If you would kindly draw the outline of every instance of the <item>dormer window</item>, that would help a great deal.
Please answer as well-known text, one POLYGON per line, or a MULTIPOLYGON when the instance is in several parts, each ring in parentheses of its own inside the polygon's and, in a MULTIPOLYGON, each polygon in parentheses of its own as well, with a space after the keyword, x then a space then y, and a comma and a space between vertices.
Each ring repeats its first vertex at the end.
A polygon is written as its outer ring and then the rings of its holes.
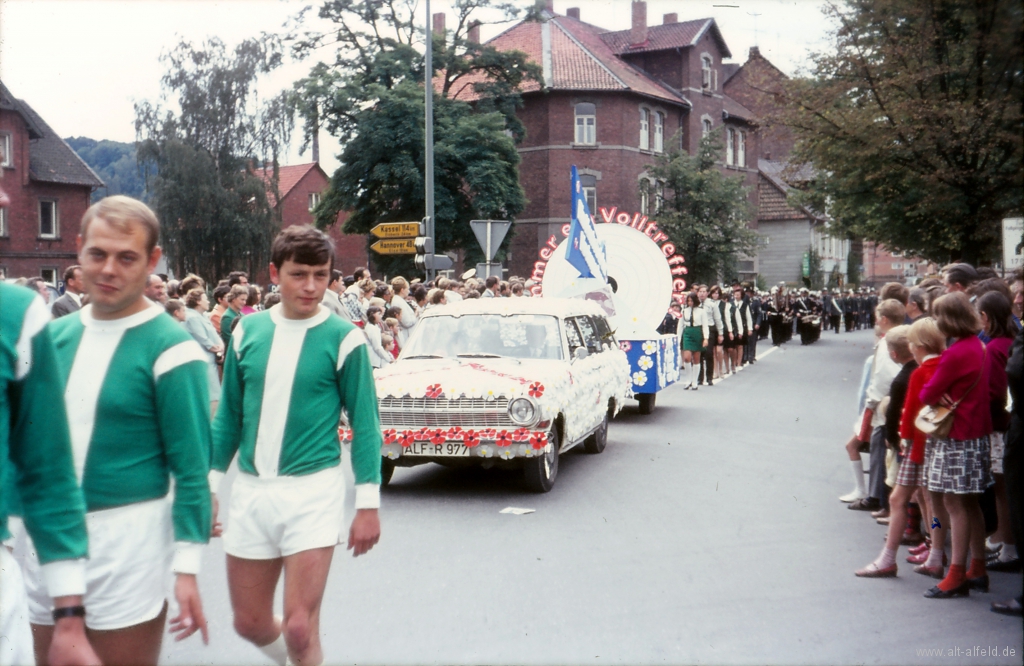
POLYGON ((702 89, 709 90, 712 88, 712 61, 711 57, 707 55, 703 55, 701 58, 702 68, 702 89))
POLYGON ((575 143, 585 145, 596 145, 596 106, 592 103, 579 103, 575 105, 575 143))
POLYGON ((655 112, 654 117, 654 152, 661 153, 664 149, 664 114, 660 112, 655 112))
POLYGON ((641 150, 649 150, 649 131, 650 111, 645 108, 640 108, 640 135, 639 146, 641 150))

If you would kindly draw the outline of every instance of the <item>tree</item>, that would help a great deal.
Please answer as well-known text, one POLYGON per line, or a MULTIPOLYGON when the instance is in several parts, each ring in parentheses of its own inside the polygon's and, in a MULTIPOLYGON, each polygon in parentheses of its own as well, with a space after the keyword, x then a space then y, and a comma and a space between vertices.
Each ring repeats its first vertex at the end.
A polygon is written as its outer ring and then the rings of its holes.
MULTIPOLYGON (((425 215, 423 55, 415 48, 423 33, 415 27, 414 2, 381 3, 375 0, 336 0, 323 3, 318 14, 335 25, 334 31, 290 36, 296 53, 305 57, 332 48, 331 63, 318 62, 311 68, 310 75, 296 84, 293 100, 302 119, 307 140, 321 126, 343 141, 341 165, 332 176, 330 188, 315 211, 318 226, 325 229, 336 222, 339 211, 351 211, 342 229, 347 233, 367 233, 379 221, 418 220, 425 215)), ((514 145, 525 133, 514 112, 521 104, 519 90, 524 81, 540 79, 539 69, 522 54, 502 52, 470 40, 470 30, 480 23, 471 17, 480 13, 500 14, 507 21, 516 15, 516 8, 488 0, 456 0, 456 27, 445 35, 435 35, 432 46, 436 90, 434 105, 436 251, 464 250, 468 261, 484 260, 468 223, 471 219, 514 219, 527 203, 518 178, 519 157, 514 145)), ((374 262, 386 273, 414 271, 410 256, 377 256, 374 262)), ((508 237, 499 253, 500 258, 510 241, 508 237)))
POLYGON ((836 21, 835 51, 816 55, 812 79, 790 81, 785 96, 786 108, 775 120, 793 127, 797 140, 793 163, 813 163, 819 174, 804 199, 819 210, 828 210, 837 233, 870 239, 896 251, 905 251, 940 262, 959 259, 977 263, 994 259, 1000 245, 1000 219, 1021 209, 1024 192, 1022 101, 1024 94, 1022 3, 997 0, 849 0, 844 6, 829 5, 826 11, 836 21))
POLYGON ((139 169, 134 144, 105 140, 98 141, 85 137, 71 137, 63 140, 101 177, 106 186, 93 192, 92 201, 94 202, 106 196, 120 194, 140 199, 145 198, 145 181, 139 169))
POLYGON ((162 242, 170 265, 177 274, 193 272, 213 280, 233 270, 261 271, 268 265, 270 244, 281 222, 267 194, 277 197, 277 160, 293 128, 293 114, 286 94, 263 101, 256 92, 257 77, 274 69, 282 61, 280 43, 272 37, 245 40, 230 53, 220 40, 209 40, 198 48, 184 41, 161 58, 169 68, 162 80, 164 96, 173 95, 176 111, 146 102, 135 104, 138 160, 146 175, 153 206, 161 221, 162 242))
POLYGON ((664 184, 664 197, 658 215, 658 223, 685 258, 690 283, 708 283, 736 279, 736 256, 754 254, 758 235, 747 227, 751 207, 741 178, 723 175, 715 163, 723 149, 718 130, 702 138, 696 153, 692 155, 682 150, 678 137, 666 144, 673 147, 658 158, 650 173, 664 184))

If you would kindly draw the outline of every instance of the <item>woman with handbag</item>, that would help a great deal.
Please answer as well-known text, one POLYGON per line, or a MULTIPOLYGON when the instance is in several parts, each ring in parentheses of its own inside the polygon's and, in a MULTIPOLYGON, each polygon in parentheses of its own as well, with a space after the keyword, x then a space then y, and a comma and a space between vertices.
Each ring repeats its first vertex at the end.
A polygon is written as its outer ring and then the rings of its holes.
POLYGON ((932 431, 935 448, 927 473, 928 491, 942 494, 943 503, 951 518, 952 554, 950 570, 943 580, 925 593, 925 597, 942 599, 969 595, 971 587, 987 591, 988 581, 985 565, 985 533, 984 520, 978 501, 980 494, 994 482, 991 472, 989 435, 992 431, 989 397, 988 364, 984 345, 976 334, 983 328, 977 313, 965 294, 956 291, 938 298, 933 305, 932 312, 939 330, 954 341, 942 354, 932 379, 921 390, 919 397, 924 407, 916 423, 925 432, 932 431), (972 559, 967 568, 968 550, 972 559))

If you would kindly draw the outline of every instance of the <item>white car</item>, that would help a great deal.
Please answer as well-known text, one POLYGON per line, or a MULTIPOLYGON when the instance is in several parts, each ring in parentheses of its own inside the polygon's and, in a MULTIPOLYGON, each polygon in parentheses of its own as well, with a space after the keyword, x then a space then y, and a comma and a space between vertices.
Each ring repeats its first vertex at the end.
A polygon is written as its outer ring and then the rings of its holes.
POLYGON ((375 372, 381 422, 383 430, 382 467, 384 484, 388 483, 395 466, 411 466, 431 462, 449 465, 477 464, 522 467, 528 488, 539 493, 551 490, 557 474, 559 454, 582 444, 587 452, 600 453, 606 446, 608 423, 631 396, 630 367, 600 307, 580 299, 528 298, 472 299, 426 311, 396 362, 375 372))

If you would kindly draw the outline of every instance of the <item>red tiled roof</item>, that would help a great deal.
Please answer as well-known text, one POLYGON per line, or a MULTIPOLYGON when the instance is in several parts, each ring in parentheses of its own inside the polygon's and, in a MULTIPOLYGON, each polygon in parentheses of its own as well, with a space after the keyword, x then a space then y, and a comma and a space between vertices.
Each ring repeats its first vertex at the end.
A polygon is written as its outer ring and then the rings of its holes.
MULTIPOLYGON (((302 179, 310 171, 318 166, 316 162, 298 165, 278 166, 278 190, 283 200, 289 193, 302 179)), ((254 174, 268 184, 273 170, 262 169, 257 169, 254 174)), ((273 193, 268 190, 268 196, 271 206, 276 206, 273 193)))
POLYGON ((758 159, 760 178, 758 213, 758 219, 772 220, 809 218, 821 221, 824 217, 803 205, 791 205, 788 200, 788 193, 792 188, 783 177, 805 182, 814 176, 814 170, 808 165, 802 165, 796 168, 784 162, 758 159))
POLYGON ((551 20, 551 27, 551 88, 556 89, 622 90, 628 87, 625 82, 615 76, 606 65, 581 45, 579 39, 575 39, 555 20, 551 20))
POLYGON ((713 18, 707 18, 670 24, 650 26, 647 29, 647 40, 641 44, 631 44, 630 30, 602 32, 601 37, 615 54, 655 51, 693 46, 709 29, 721 49, 723 57, 730 58, 731 54, 713 18))

